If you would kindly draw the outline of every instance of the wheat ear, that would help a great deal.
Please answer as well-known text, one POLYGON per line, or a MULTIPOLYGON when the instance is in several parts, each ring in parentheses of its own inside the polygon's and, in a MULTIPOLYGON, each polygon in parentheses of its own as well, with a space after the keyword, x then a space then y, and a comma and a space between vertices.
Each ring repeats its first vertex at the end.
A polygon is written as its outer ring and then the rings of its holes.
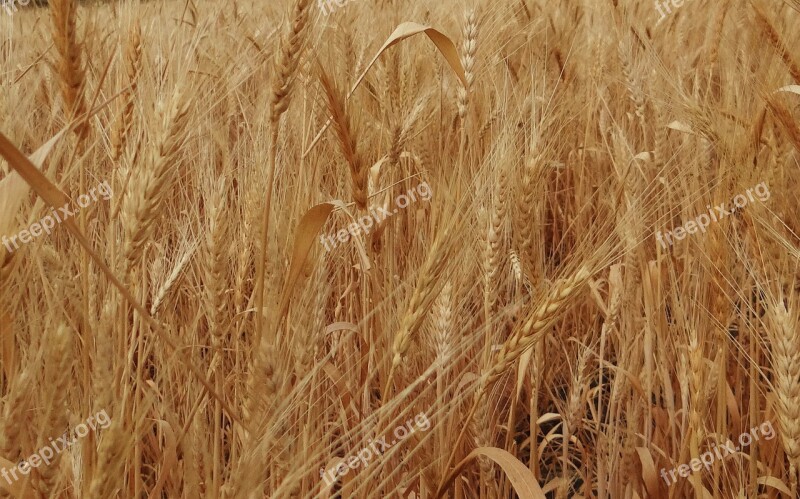
POLYGON ((95 342, 93 354, 95 360, 92 365, 92 392, 95 402, 94 407, 99 410, 112 410, 118 392, 115 387, 117 383, 114 368, 115 349, 114 342, 115 338, 113 334, 115 329, 114 325, 119 309, 119 301, 116 294, 111 292, 109 298, 103 306, 100 317, 98 333, 95 337, 95 342))
POLYGON ((392 349, 393 357, 384 392, 384 400, 388 400, 388 396, 394 372, 401 363, 410 346, 412 339, 422 324, 425 316, 429 311, 443 284, 441 278, 452 253, 452 241, 448 240, 452 232, 445 230, 437 238, 431 247, 420 271, 417 283, 408 306, 402 319, 400 328, 394 337, 392 349))
POLYGON ((98 462, 89 487, 91 498, 114 497, 124 488, 126 455, 133 441, 132 435, 122 427, 121 419, 123 415, 119 415, 101 437, 98 449, 98 462))
POLYGON ((208 216, 204 250, 205 254, 204 277, 206 291, 205 295, 207 315, 212 339, 212 345, 215 351, 214 357, 221 354, 221 350, 225 345, 225 329, 222 320, 225 315, 226 303, 225 294, 227 278, 226 274, 228 249, 227 238, 228 233, 226 224, 227 214, 227 195, 225 178, 221 177, 212 190, 208 206, 208 216))
POLYGON ((453 325, 453 305, 452 300, 453 288, 452 281, 447 280, 443 287, 441 292, 435 301, 432 312, 432 333, 430 337, 430 341, 436 354, 436 362, 440 373, 443 373, 453 354, 453 335, 452 331, 453 325))
MULTIPOLYGON (((266 336, 263 335, 251 362, 246 385, 246 395, 243 412, 244 421, 252 429, 258 429, 265 424, 257 424, 264 421, 268 426, 271 421, 275 406, 274 402, 278 395, 280 378, 277 364, 278 350, 266 336)), ((274 443, 256 433, 249 433, 244 443, 240 459, 231 482, 234 491, 232 496, 237 498, 252 497, 261 497, 264 483, 259 483, 264 472, 262 465, 266 460, 268 449, 267 444, 274 443)), ((275 466, 271 465, 268 472, 271 473, 275 466)))
POLYGON ((163 119, 161 135, 158 145, 137 177, 133 178, 129 194, 124 198, 121 214, 125 237, 125 244, 123 250, 125 267, 129 272, 155 227, 154 223, 162 207, 163 202, 174 183, 176 169, 174 164, 179 152, 185 143, 189 108, 188 99, 184 99, 182 94, 179 90, 173 97, 168 112, 162 113, 163 119))
POLYGON ((579 292, 587 282, 592 273, 583 266, 570 278, 557 282, 547 298, 512 335, 503 345, 490 368, 483 375, 485 389, 500 378, 524 352, 540 340, 555 321, 566 303, 579 292))
MULTIPOLYGON (((68 389, 68 382, 72 377, 72 371, 74 360, 72 349, 72 339, 68 329, 63 325, 59 325, 49 336, 46 346, 46 359, 44 377, 50 388, 48 399, 52 401, 45 419, 45 431, 39 441, 36 448, 40 448, 48 444, 44 439, 44 435, 59 435, 68 425, 68 419, 66 415, 66 405, 68 389)), ((33 481, 33 487, 45 497, 52 497, 56 489, 59 470, 60 455, 56 454, 48 466, 39 467, 33 481)))
POLYGON ((467 85, 460 85, 458 89, 458 100, 457 104, 459 120, 463 123, 466 117, 469 105, 469 96, 475 77, 474 73, 475 57, 477 50, 477 40, 478 32, 477 17, 474 10, 468 10, 465 14, 464 23, 462 29, 462 42, 460 59, 465 72, 467 85))
POLYGON ((141 35, 141 30, 138 20, 134 25, 129 36, 129 42, 125 51, 125 67, 130 87, 123 93, 116 125, 112 131, 111 139, 112 159, 117 162, 124 151, 131 128, 133 120, 134 102, 138 85, 139 74, 141 69, 142 52, 141 35))
POLYGON ((270 121, 275 126, 281 116, 288 108, 290 102, 291 92, 295 79, 295 74, 300 62, 300 58, 305 41, 308 22, 310 0, 298 0, 295 5, 292 18, 290 31, 282 48, 280 61, 277 67, 277 76, 273 81, 270 105, 271 109, 270 121))
POLYGON ((787 109, 785 105, 776 98, 772 97, 767 100, 769 107, 781 125, 796 149, 800 152, 800 127, 793 117, 791 112, 787 109))
POLYGON ((20 456, 21 448, 22 433, 27 427, 26 422, 26 415, 31 399, 30 395, 33 379, 26 369, 12 381, 10 391, 4 406, 2 428, 2 457, 14 461, 20 456))
MULTIPOLYGON (((504 253, 504 224, 505 202, 498 191, 493 197, 490 211, 485 217, 488 223, 486 235, 482 238, 483 248, 484 312, 486 325, 490 323, 498 302, 501 283, 499 279, 502 275, 501 269, 504 253)), ((494 335, 490 333, 487 337, 487 342, 494 341, 494 335)))
POLYGON ((535 252, 536 247, 534 243, 534 229, 537 225, 540 211, 535 210, 538 204, 537 195, 541 188, 539 178, 542 170, 539 166, 541 162, 530 150, 530 156, 526 162, 523 172, 521 187, 521 194, 517 197, 515 223, 514 227, 519 238, 519 247, 522 258, 532 267, 536 267, 537 258, 535 252))
MULTIPOLYGON (((495 405, 491 396, 484 396, 478 403, 475 411, 475 415, 470 425, 474 438, 476 447, 494 447, 494 435, 496 420, 492 411, 495 405)), ((495 481, 492 479, 493 467, 492 461, 484 456, 480 456, 478 462, 480 477, 479 489, 480 491, 480 497, 497 497, 498 493, 495 481)))
POLYGON ((790 464, 790 477, 792 493, 792 497, 797 497, 797 473, 800 468, 800 401, 800 353, 800 331, 796 317, 787 310, 782 302, 776 306, 770 307, 768 311, 771 326, 768 330, 771 341, 773 357, 772 362, 775 378, 774 385, 777 398, 777 412, 779 417, 781 438, 783 446, 790 464))
POLYGON ((345 110, 343 97, 333 81, 321 66, 319 70, 321 85, 325 94, 328 107, 340 145, 342 153, 349 167, 351 177, 352 195, 357 207, 361 210, 366 210, 368 197, 367 186, 367 169, 358 150, 353 127, 345 110))
POLYGON ((264 337, 261 342, 252 361, 247 383, 247 399, 245 405, 245 421, 250 422, 250 428, 256 428, 255 422, 265 420, 271 414, 272 402, 278 393, 278 377, 276 361, 278 357, 278 352, 275 346, 264 337))
MULTIPOLYGON (((586 372, 591 350, 587 347, 582 347, 576 368, 573 373, 571 387, 567 404, 565 417, 563 421, 562 432, 563 439, 562 454, 562 462, 569 462, 569 444, 579 428, 583 418, 584 399, 587 385, 586 372)), ((564 486, 559 488, 559 497, 566 497, 568 485, 570 483, 569 468, 566 465, 563 469, 563 477, 564 486)))
MULTIPOLYGON (((460 444, 463 439, 470 422, 483 398, 494 384, 517 360, 528 349, 532 347, 542 339, 568 302, 580 292, 591 276, 591 272, 585 267, 581 267, 573 276, 557 282, 547 297, 538 308, 533 311, 523 325, 515 330, 510 338, 505 342, 490 366, 482 375, 479 381, 480 385, 475 393, 471 409, 463 421, 462 430, 455 442, 444 469, 447 470, 453 463, 460 444)), ((434 497, 441 497, 445 491, 445 487, 453 478, 452 471, 441 480, 434 497)))
POLYGON ((792 77, 796 83, 800 83, 800 64, 792 56, 792 52, 788 46, 767 16, 755 2, 750 2, 756 15, 756 20, 758 25, 770 43, 778 53, 784 63, 787 67, 792 77))
MULTIPOLYGON (((60 78, 60 86, 65 105, 65 113, 70 119, 82 115, 86 110, 83 94, 84 83, 85 77, 81 62, 81 49, 77 37, 76 19, 77 15, 77 0, 51 0, 52 7, 53 39, 59 55, 58 71, 60 78)), ((84 137, 87 130, 85 122, 75 129, 79 136, 84 137)))
POLYGON ((730 5, 730 3, 724 0, 718 7, 717 13, 711 25, 712 29, 710 32, 708 39, 709 48, 708 65, 712 69, 716 64, 718 59, 721 36, 723 30, 725 18, 730 5))

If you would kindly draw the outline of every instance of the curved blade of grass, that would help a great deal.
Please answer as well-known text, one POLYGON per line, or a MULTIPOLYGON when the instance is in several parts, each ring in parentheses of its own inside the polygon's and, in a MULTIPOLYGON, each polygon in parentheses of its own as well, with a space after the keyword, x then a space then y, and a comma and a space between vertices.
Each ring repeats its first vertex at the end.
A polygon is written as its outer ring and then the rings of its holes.
POLYGON ((288 275, 282 291, 282 296, 279 307, 279 313, 275 322, 276 333, 282 320, 288 310, 290 300, 297 282, 313 245, 321 229, 324 225, 335 206, 333 203, 326 202, 314 206, 307 211, 300 220, 295 237, 293 252, 288 275))
MULTIPOLYGON (((456 74, 464 86, 467 86, 465 70, 462 65, 455 45, 452 40, 441 32, 431 27, 412 22, 404 22, 396 28, 366 67, 345 98, 348 99, 359 86, 370 69, 385 50, 403 40, 420 33, 425 33, 443 56, 448 64, 456 74)), ((301 157, 305 158, 309 154, 331 123, 330 117, 301 157)))
POLYGON ((800 85, 789 85, 780 88, 773 93, 782 92, 789 92, 794 93, 798 95, 800 95, 800 85))
POLYGON ((502 449, 494 447, 480 447, 475 449, 454 468, 444 486, 436 496, 438 499, 462 471, 474 460, 480 456, 484 456, 492 460, 502 468, 510 482, 514 490, 521 499, 546 499, 545 494, 532 472, 521 462, 510 453, 502 449))
POLYGON ((642 479, 649 494, 653 497, 658 497, 659 483, 655 464, 649 449, 642 447, 636 447, 635 449, 640 459, 642 470, 642 479))
MULTIPOLYGON (((12 171, 11 173, 0 181, 0 235, 7 234, 22 203, 29 190, 29 186, 21 177, 17 172, 12 171)), ((56 143, 69 131, 70 126, 64 128, 29 156, 30 161, 39 169, 41 169, 43 162, 52 150, 56 143)))

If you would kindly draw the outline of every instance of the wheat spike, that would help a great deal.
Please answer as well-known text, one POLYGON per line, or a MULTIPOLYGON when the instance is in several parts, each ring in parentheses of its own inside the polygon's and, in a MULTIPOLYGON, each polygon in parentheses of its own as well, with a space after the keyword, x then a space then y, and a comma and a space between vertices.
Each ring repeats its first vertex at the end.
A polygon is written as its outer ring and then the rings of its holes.
MULTIPOLYGON (((41 448, 49 444, 44 435, 60 435, 68 425, 67 410, 68 380, 71 376, 74 359, 72 345, 72 338, 67 327, 62 324, 53 329, 46 346, 46 358, 44 378, 48 381, 51 391, 48 397, 52 402, 45 419, 44 430, 39 439, 36 448, 41 448)), ((32 483, 35 489, 44 497, 51 497, 56 490, 59 473, 60 454, 56 454, 48 466, 44 466, 37 469, 37 473, 32 483)))
POLYGON ((756 22, 772 46, 776 50, 789 71, 796 84, 800 84, 800 64, 793 58, 791 50, 760 6, 755 2, 750 2, 756 16, 756 22))
MULTIPOLYGON (((69 119, 81 116, 86 110, 83 94, 85 78, 82 62, 81 45, 77 38, 77 0, 53 0, 50 5, 52 6, 53 39, 59 56, 58 70, 62 95, 65 105, 65 113, 69 119)), ((87 131, 85 123, 75 131, 83 138, 87 131)))
POLYGON ((288 108, 290 101, 291 91, 295 81, 295 74, 299 66, 303 48, 305 43, 308 21, 310 0, 298 0, 295 4, 289 33, 281 48, 280 61, 277 66, 277 74, 273 81, 270 105, 271 111, 271 122, 276 125, 280 117, 288 108))
POLYGON ((182 92, 178 91, 173 97, 167 111, 162 113, 162 123, 161 134, 155 150, 151 154, 142 170, 133 177, 130 192, 123 201, 121 213, 125 236, 123 252, 126 269, 130 269, 140 254, 143 247, 154 229, 154 223, 160 212, 164 200, 174 184, 176 169, 175 161, 179 152, 186 142, 189 105, 188 99, 183 98, 182 92))
POLYGON ((569 278, 556 283, 544 301, 531 313, 522 326, 517 328, 503 345, 492 363, 482 376, 485 388, 490 386, 500 378, 503 374, 520 355, 539 341, 555 321, 567 302, 577 294, 587 282, 591 274, 585 267, 581 267, 574 275, 569 278))
POLYGON ((226 295, 227 283, 226 269, 228 250, 227 238, 228 228, 225 222, 227 218, 227 190, 225 177, 221 177, 213 188, 209 201, 209 206, 204 251, 206 291, 205 295, 207 314, 214 348, 219 354, 226 345, 224 320, 227 303, 226 295))
POLYGON ((453 287, 452 282, 448 280, 443 287, 441 293, 435 300, 432 312, 432 329, 431 342, 436 353, 436 361, 442 370, 446 367, 453 353, 453 330, 453 306, 452 301, 453 287))
POLYGON ((475 58, 477 50, 477 39, 478 33, 477 16, 475 10, 469 10, 465 13, 464 22, 462 29, 462 41, 460 59, 465 72, 467 85, 460 85, 458 89, 458 115, 461 122, 464 123, 469 105, 469 95, 475 79, 474 69, 475 65, 475 58))
POLYGON ((29 395, 33 380, 30 374, 25 370, 14 379, 11 385, 8 398, 4 405, 4 416, 2 426, 2 454, 5 458, 13 461, 19 458, 26 426, 25 421, 30 399, 29 395))
POLYGON ((120 493, 125 487, 125 476, 124 472, 126 455, 133 441, 132 435, 123 428, 119 420, 112 416, 112 422, 101 437, 97 454, 98 458, 97 467, 91 481, 89 489, 89 497, 95 498, 108 497, 113 497, 120 493))
POLYGON ((779 417, 781 440, 791 467, 789 473, 791 482, 792 494, 796 494, 798 480, 797 475, 800 470, 800 405, 798 401, 800 397, 800 331, 794 311, 787 310, 782 302, 768 308, 769 326, 768 331, 772 347, 772 362, 775 378, 774 385, 777 398, 777 412, 779 417))
POLYGON ((121 98, 117 120, 111 136, 112 159, 117 162, 126 146, 127 141, 133 122, 134 104, 137 92, 139 76, 141 71, 142 57, 141 29, 138 20, 132 28, 129 37, 129 41, 125 51, 125 68, 130 88, 124 92, 121 98))
POLYGON ((352 196, 359 210, 366 210, 368 194, 367 189, 367 169, 357 147, 356 135, 344 106, 343 97, 328 74, 320 66, 320 82, 327 99, 327 104, 338 139, 342 153, 348 165, 351 176, 352 196))
POLYGON ((439 237, 433 244, 420 271, 416 286, 402 319, 400 328, 394 337, 392 349, 393 354, 392 365, 395 368, 401 364, 404 356, 408 350, 412 339, 422 323, 425 316, 430 309, 443 284, 440 278, 444 272, 450 251, 449 245, 444 241, 445 237, 439 237))

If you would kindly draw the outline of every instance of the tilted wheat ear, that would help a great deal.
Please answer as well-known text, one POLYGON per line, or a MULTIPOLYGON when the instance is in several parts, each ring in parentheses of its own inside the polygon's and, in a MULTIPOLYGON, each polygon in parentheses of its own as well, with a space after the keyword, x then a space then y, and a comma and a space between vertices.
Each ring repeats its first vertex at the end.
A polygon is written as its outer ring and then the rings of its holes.
MULTIPOLYGON (((526 350, 530 348, 543 338, 549 329, 558 318, 567 303, 577 295, 588 281, 592 274, 586 267, 581 267, 573 276, 557 282, 541 305, 534 310, 521 327, 515 330, 492 361, 489 368, 484 371, 479 381, 480 385, 476 391, 470 412, 462 423, 462 430, 455 442, 450 455, 446 463, 445 469, 449 469, 453 462, 461 441, 470 422, 483 398, 489 391, 494 383, 507 372, 526 350)), ((436 497, 441 497, 445 490, 445 485, 453 479, 451 470, 449 475, 444 477, 437 489, 436 497)))
POLYGON ((568 301, 580 292, 592 273, 582 266, 572 277, 557 282, 545 301, 531 314, 524 324, 513 332, 511 337, 503 345, 490 367, 482 376, 485 388, 490 386, 500 378, 507 369, 511 368, 521 355, 544 337, 548 329, 556 320, 568 301))
POLYGON ((769 322, 768 333, 772 347, 772 363, 775 377, 774 386, 777 403, 777 412, 779 417, 781 440, 790 465, 790 476, 792 495, 796 497, 797 485, 797 473, 800 467, 800 331, 796 317, 786 309, 782 302, 769 308, 768 313, 769 322))

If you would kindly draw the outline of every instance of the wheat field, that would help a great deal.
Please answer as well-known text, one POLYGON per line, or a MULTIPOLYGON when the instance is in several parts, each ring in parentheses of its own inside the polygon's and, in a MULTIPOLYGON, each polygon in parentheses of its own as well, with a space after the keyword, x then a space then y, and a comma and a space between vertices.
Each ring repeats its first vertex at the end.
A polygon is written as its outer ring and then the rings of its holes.
POLYGON ((800 467, 800 265, 798 182, 800 166, 800 4, 795 0, 659 0, 655 2, 507 0, 334 0, 99 2, 52 0, 46 5, 0 3, 0 494, 4 497, 105 498, 622 498, 797 498, 800 467))

